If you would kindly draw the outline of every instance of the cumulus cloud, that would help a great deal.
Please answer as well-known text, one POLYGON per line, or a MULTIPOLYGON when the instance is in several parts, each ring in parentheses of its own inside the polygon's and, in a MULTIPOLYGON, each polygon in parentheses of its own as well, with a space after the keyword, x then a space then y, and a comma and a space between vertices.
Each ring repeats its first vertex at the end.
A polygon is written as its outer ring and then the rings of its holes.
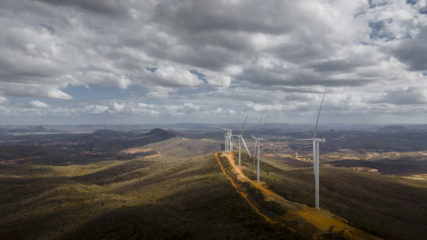
POLYGON ((199 79, 196 75, 192 73, 188 70, 177 68, 170 66, 166 66, 168 67, 163 67, 155 68, 155 70, 146 70, 146 74, 151 78, 154 84, 169 87, 196 87, 202 85, 203 81, 199 79))
POLYGON ((338 113, 355 114, 370 110, 373 115, 385 111, 383 104, 398 106, 418 105, 424 102, 423 93, 419 89, 426 88, 427 52, 425 41, 427 37, 427 7, 425 1, 385 1, 381 0, 335 1, 312 0, 292 1, 274 0, 261 4, 257 1, 186 0, 120 1, 49 0, 25 1, 3 0, 0 7, 0 95, 12 99, 21 97, 58 99, 49 109, 38 108, 40 115, 56 110, 58 114, 145 114, 151 116, 175 115, 222 114, 238 115, 246 111, 282 112, 307 114, 317 102, 319 93, 325 86, 331 89, 330 108, 338 113), (93 85, 118 89, 129 95, 128 99, 116 100, 113 96, 106 102, 94 100, 78 107, 79 94, 68 89, 75 87, 93 85), (140 99, 135 100, 133 95, 141 95, 152 102, 142 106, 140 99))
POLYGON ((109 106, 104 105, 100 105, 96 104, 97 105, 89 105, 84 107, 83 110, 85 112, 93 114, 99 114, 108 112, 112 112, 111 111, 109 107, 109 106))
POLYGON ((3 104, 9 102, 9 101, 6 97, 0 96, 0 104, 3 104))
POLYGON ((49 105, 41 101, 35 100, 33 100, 29 102, 29 106, 31 107, 38 108, 48 108, 49 106, 49 105))
POLYGON ((285 106, 281 104, 262 104, 250 102, 249 103, 248 101, 247 106, 256 111, 273 110, 277 111, 284 110, 285 108, 285 106))
POLYGON ((125 106, 125 104, 124 103, 120 103, 114 102, 113 104, 112 102, 112 107, 114 111, 118 112, 122 112, 124 110, 125 106))

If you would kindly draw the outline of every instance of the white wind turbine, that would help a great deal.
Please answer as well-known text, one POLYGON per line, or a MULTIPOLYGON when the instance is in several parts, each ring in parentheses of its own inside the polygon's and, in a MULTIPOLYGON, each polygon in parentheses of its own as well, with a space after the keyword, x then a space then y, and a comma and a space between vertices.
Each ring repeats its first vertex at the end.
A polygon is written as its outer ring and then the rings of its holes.
MULTIPOLYGON (((253 137, 255 136, 251 135, 251 137, 255 139, 254 146, 254 148, 253 155, 256 156, 257 154, 257 142, 256 138, 253 137)), ((258 127, 256 134, 257 135, 259 135, 260 129, 261 128, 262 114, 259 118, 258 127)), ((254 165, 255 163, 255 158, 254 160, 254 165)))
POLYGON ((226 132, 224 136, 225 140, 224 145, 224 151, 227 152, 232 152, 233 150, 232 134, 232 130, 231 129, 223 128, 219 128, 225 130, 226 130, 226 132))
POLYGON ((257 180, 259 183, 260 179, 260 144, 263 139, 263 138, 256 137, 252 135, 251 136, 254 140, 255 138, 255 152, 254 154, 257 158, 257 180))
POLYGON ((305 140, 312 141, 313 143, 313 163, 314 167, 315 187, 315 210, 319 212, 319 144, 320 142, 324 142, 326 141, 323 137, 318 139, 317 135, 319 118, 323 103, 326 92, 325 88, 321 102, 318 113, 315 127, 313 135, 314 136, 310 139, 302 139, 305 140))
POLYGON ((239 138, 238 142, 239 146, 238 159, 238 165, 241 166, 241 144, 242 142, 246 150, 250 157, 251 159, 252 157, 249 150, 243 137, 243 132, 246 122, 248 116, 246 115, 242 126, 240 135, 234 135, 239 138))
MULTIPOLYGON (((257 160, 257 180, 259 183, 260 179, 260 144, 263 139, 257 136, 251 135, 251 137, 255 140, 254 149, 254 156, 256 156, 257 160)), ((261 124, 262 118, 262 114, 259 119, 257 135, 259 135, 259 132, 261 124)))

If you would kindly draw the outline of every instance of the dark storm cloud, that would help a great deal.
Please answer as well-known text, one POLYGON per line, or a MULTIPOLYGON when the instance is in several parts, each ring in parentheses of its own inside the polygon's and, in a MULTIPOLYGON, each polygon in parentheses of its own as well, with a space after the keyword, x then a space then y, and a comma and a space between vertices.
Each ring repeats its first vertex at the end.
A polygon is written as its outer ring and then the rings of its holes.
POLYGON ((314 72, 306 71, 295 69, 283 69, 279 68, 273 69, 256 69, 252 68, 250 69, 246 69, 242 74, 238 76, 238 80, 239 79, 251 82, 258 85, 282 86, 313 86, 320 85, 330 87, 357 86, 362 86, 367 84, 373 80, 367 79, 360 79, 344 78, 332 77, 328 78, 324 75, 318 75, 314 72))
POLYGON ((126 6, 123 3, 123 1, 117 0, 38 0, 38 1, 57 6, 68 6, 75 7, 82 10, 95 13, 108 15, 115 16, 126 16, 128 13, 126 6))
POLYGON ((163 27, 171 28, 190 33, 212 31, 233 31, 260 32, 272 34, 277 34, 286 32, 289 28, 289 21, 286 21, 293 16, 292 11, 282 11, 286 9, 292 10, 293 5, 288 2, 282 1, 269 1, 261 3, 255 0, 245 1, 222 1, 200 0, 196 1, 190 0, 183 0, 178 3, 173 0, 159 1, 154 8, 153 21, 157 23, 161 23, 163 27))
POLYGON ((203 68, 214 70, 221 70, 226 67, 230 64, 236 63, 240 63, 239 56, 231 52, 224 48, 216 46, 209 46, 209 45, 201 47, 194 47, 186 45, 174 45, 169 48, 165 48, 160 45, 156 43, 152 43, 144 49, 151 56, 159 58, 165 59, 184 64, 187 64, 203 68))
POLYGON ((427 71, 427 25, 426 27, 421 28, 418 34, 413 38, 409 38, 401 41, 397 48, 393 50, 393 54, 401 61, 407 64, 410 70, 417 71, 427 71))
POLYGON ((361 62, 351 61, 347 60, 349 59, 340 60, 336 60, 332 59, 330 60, 310 63, 306 65, 306 66, 315 70, 319 72, 350 72, 354 70, 356 68, 365 65, 365 64, 361 62))

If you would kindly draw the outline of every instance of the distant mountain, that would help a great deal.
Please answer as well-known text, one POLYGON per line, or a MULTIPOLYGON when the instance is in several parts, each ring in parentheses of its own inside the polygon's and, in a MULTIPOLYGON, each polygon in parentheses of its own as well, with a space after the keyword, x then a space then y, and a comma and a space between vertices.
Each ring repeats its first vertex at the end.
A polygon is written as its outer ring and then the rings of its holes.
POLYGON ((175 137, 177 133, 171 130, 163 129, 156 128, 147 132, 141 132, 137 131, 129 132, 123 132, 111 130, 98 130, 91 134, 84 134, 79 136, 79 146, 84 147, 91 149, 105 149, 107 148, 117 150, 139 146, 142 146, 147 144, 165 140, 175 137))
POLYGON ((10 134, 0 135, 0 144, 1 148, 0 155, 0 162, 16 159, 21 159, 26 162, 61 165, 74 164, 76 163, 81 164, 91 163, 108 159, 129 159, 130 156, 124 155, 120 153, 122 149, 137 147, 170 139, 178 135, 170 129, 158 129, 124 132, 126 131, 117 131, 105 129, 98 130, 92 133, 70 134, 65 133, 61 134, 8 135, 10 134))
POLYGON ((98 130, 91 134, 94 136, 105 137, 119 137, 121 134, 121 132, 112 130, 102 129, 103 130, 98 130))
POLYGON ((146 135, 149 135, 159 137, 174 137, 178 134, 173 130, 169 129, 165 129, 155 128, 147 133, 146 135))
POLYGON ((389 126, 385 126, 379 129, 382 132, 404 132, 408 131, 408 128, 404 126, 400 125, 391 125, 389 126))
POLYGON ((55 130, 48 129, 43 126, 27 126, 29 127, 11 128, 0 128, 0 133, 6 134, 13 133, 28 133, 45 132, 51 132, 55 130))

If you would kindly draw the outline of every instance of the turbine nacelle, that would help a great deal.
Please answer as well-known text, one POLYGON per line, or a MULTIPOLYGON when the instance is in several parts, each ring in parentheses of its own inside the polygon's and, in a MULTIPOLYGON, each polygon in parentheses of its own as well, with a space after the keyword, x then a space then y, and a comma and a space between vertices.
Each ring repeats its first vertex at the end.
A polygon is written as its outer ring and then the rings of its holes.
POLYGON ((326 140, 323 136, 322 138, 314 138, 311 140, 318 142, 326 142, 326 140))
POLYGON ((309 141, 322 142, 326 142, 326 140, 323 136, 322 138, 317 138, 303 139, 299 139, 296 141, 309 141))

